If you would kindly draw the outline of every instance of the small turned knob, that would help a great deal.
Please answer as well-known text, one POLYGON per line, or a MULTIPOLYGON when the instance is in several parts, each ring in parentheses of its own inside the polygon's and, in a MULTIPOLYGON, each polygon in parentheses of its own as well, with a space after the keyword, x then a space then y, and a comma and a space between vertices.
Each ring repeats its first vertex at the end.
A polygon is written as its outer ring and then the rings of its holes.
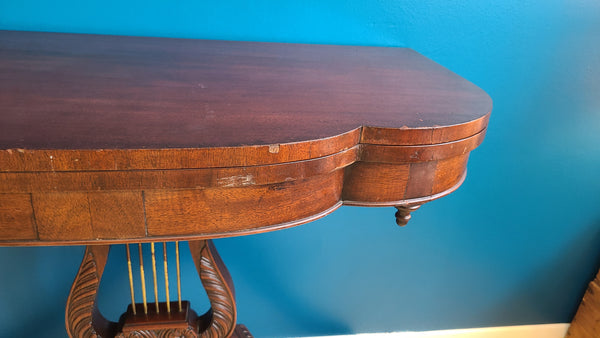
POLYGON ((419 205, 399 205, 401 206, 396 206, 397 211, 398 210, 395 214, 396 220, 397 225, 401 226, 405 226, 411 218, 411 212, 415 211, 416 210, 421 206, 419 205))

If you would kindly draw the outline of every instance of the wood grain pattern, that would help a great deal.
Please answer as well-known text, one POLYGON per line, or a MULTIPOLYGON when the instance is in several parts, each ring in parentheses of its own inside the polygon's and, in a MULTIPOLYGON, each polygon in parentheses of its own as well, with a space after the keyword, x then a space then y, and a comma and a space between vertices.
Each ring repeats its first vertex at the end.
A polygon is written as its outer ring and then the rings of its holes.
POLYGON ((479 133, 470 137, 461 140, 433 145, 415 146, 389 146, 366 144, 361 145, 361 155, 360 160, 364 162, 387 163, 409 163, 418 162, 435 161, 461 155, 467 154, 481 144, 485 135, 485 129, 479 133))
POLYGON ((33 210, 31 202, 31 194, 20 193, 18 194, 0 194, 0 240, 5 239, 30 240, 37 239, 37 231, 33 217, 33 210))
POLYGON ((437 163, 433 186, 433 192, 440 192, 451 188, 462 176, 466 172, 466 168, 469 155, 468 153, 465 154, 442 160, 437 163))
POLYGON ((493 103, 481 89, 417 53, 404 48, 308 45, 0 31, 0 178, 0 227, 0 245, 110 244, 130 241, 197 240, 263 232, 297 225, 323 216, 342 205, 399 206, 421 204, 449 193, 464 181, 469 153, 483 141, 493 103))
MULTIPOLYGON (((438 161, 425 162, 411 163, 408 176, 408 181, 405 192, 402 199, 420 198, 419 197, 429 196, 432 194, 435 177, 437 171, 438 161)), ((444 190, 437 189, 434 191, 439 192, 444 190)))
POLYGON ((405 226, 414 210, 426 202, 453 192, 465 179, 468 155, 484 138, 493 102, 481 89, 417 53, 405 48, 309 45, 0 31, 0 245, 54 245, 89 244, 68 300, 65 321, 70 337, 147 337, 252 337, 245 327, 236 325, 235 295, 230 275, 209 239, 270 231, 308 222, 332 212, 342 205, 397 206, 396 222, 405 226), (190 240, 190 250, 212 307, 200 318, 191 310, 171 316, 162 311, 149 316, 128 314, 117 324, 104 319, 96 306, 96 294, 111 243, 190 240))
POLYGON ((59 172, 38 172, 0 173, 0 193, 17 192, 86 191, 138 190, 151 189, 196 189, 213 187, 222 188, 238 187, 253 185, 265 185, 302 179, 328 173, 350 165, 358 160, 359 148, 356 146, 335 154, 310 160, 260 166, 249 166, 245 167, 166 170, 77 171, 59 172))
POLYGON ((0 149, 0 172, 49 172, 54 173, 62 171, 111 171, 165 169, 187 169, 233 167, 245 167, 308 160, 334 154, 356 146, 359 142, 361 129, 356 127, 352 130, 335 136, 302 142, 226 147, 196 148, 130 149, 57 149, 50 150, 42 149, 0 149))
POLYGON ((378 202, 393 200, 394 201, 403 199, 407 184, 409 175, 409 164, 398 165, 383 163, 372 163, 358 162, 346 171, 346 178, 344 184, 343 199, 353 201, 378 202))
POLYGON ((231 232, 252 228, 278 224, 308 217, 328 209, 335 205, 340 200, 343 172, 340 170, 333 173, 299 181, 283 182, 275 185, 252 187, 242 187, 226 189, 181 190, 173 191, 150 191, 146 193, 146 209, 148 232, 149 236, 196 235, 231 232))
POLYGON ((144 209, 142 191, 112 191, 110 192, 98 192, 88 193, 88 199, 90 210, 91 221, 93 228, 94 237, 100 239, 123 238, 128 238, 132 239, 144 237, 146 234, 144 209))
POLYGON ((429 145, 448 142, 452 140, 458 140, 470 137, 487 128, 489 114, 484 117, 469 123, 453 125, 443 127, 437 126, 426 128, 419 128, 415 129, 406 127, 400 127, 401 131, 400 133, 397 128, 388 128, 365 126, 362 131, 361 138, 361 143, 369 144, 388 145, 429 145))
MULTIPOLYGON (((86 35, 1 31, 0 36, 0 105, 5 113, 0 116, 0 149, 145 149, 226 147, 248 145, 271 145, 318 140, 342 134, 363 126, 375 128, 403 128, 413 134, 405 144, 423 144, 421 136, 442 143, 469 136, 462 133, 472 124, 484 128, 492 101, 481 89, 410 49, 346 46, 312 45, 86 35), (452 128, 455 132, 439 132, 432 138, 432 131, 452 128)), ((394 134, 401 135, 403 129, 397 129, 394 134)))
POLYGON ((88 194, 83 192, 71 193, 61 193, 36 193, 32 195, 32 199, 38 228, 38 232, 40 240, 72 240, 91 239, 95 237, 91 222, 90 208, 88 198, 88 194))

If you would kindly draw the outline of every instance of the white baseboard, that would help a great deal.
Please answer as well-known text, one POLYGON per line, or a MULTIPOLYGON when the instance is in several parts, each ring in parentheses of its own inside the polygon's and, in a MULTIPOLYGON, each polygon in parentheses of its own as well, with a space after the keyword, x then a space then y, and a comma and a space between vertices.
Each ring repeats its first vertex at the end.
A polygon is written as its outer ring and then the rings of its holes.
POLYGON ((433 331, 419 332, 403 332, 381 333, 363 334, 321 337, 322 338, 419 338, 423 337, 454 338, 564 338, 569 326, 568 322, 558 324, 546 324, 532 325, 512 326, 496 327, 474 328, 433 331))

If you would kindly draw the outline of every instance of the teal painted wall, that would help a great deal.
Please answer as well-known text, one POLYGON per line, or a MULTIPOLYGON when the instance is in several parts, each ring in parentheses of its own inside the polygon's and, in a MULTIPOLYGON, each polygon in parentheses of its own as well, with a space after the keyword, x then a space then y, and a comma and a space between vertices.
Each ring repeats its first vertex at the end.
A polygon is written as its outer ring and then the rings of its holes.
MULTIPOLYGON (((396 46, 411 47, 482 87, 494 100, 494 108, 485 143, 471 154, 468 179, 459 190, 447 197, 423 206, 405 229, 394 226, 393 210, 344 207, 319 221, 284 231, 215 241, 236 282, 240 321, 246 324, 257 337, 273 337, 563 322, 570 321, 586 285, 600 264, 600 2, 592 0, 564 1, 388 1, 229 1, 213 2, 173 1, 4 1, 0 1, 0 29, 72 32, 241 40, 396 46)), ((53 248, 0 248, 0 337, 64 337, 63 310, 70 285, 81 258, 83 247, 53 248), (43 335, 34 334, 41 326, 46 330, 43 335)), ((112 252, 100 296, 100 308, 115 320, 129 300, 122 247, 112 252)), ((185 276, 183 286, 198 310, 207 304, 195 275, 185 276)), ((183 263, 192 271, 190 260, 183 263)))

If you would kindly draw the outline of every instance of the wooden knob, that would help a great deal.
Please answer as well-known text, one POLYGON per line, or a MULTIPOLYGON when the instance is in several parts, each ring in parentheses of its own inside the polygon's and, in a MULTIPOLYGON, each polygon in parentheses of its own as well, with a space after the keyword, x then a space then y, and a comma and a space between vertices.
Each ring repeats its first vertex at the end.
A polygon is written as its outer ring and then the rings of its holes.
POLYGON ((398 210, 395 214, 396 220, 397 225, 401 226, 405 226, 411 218, 411 213, 416 210, 421 206, 419 205, 399 205, 401 206, 396 206, 397 211, 398 210))

